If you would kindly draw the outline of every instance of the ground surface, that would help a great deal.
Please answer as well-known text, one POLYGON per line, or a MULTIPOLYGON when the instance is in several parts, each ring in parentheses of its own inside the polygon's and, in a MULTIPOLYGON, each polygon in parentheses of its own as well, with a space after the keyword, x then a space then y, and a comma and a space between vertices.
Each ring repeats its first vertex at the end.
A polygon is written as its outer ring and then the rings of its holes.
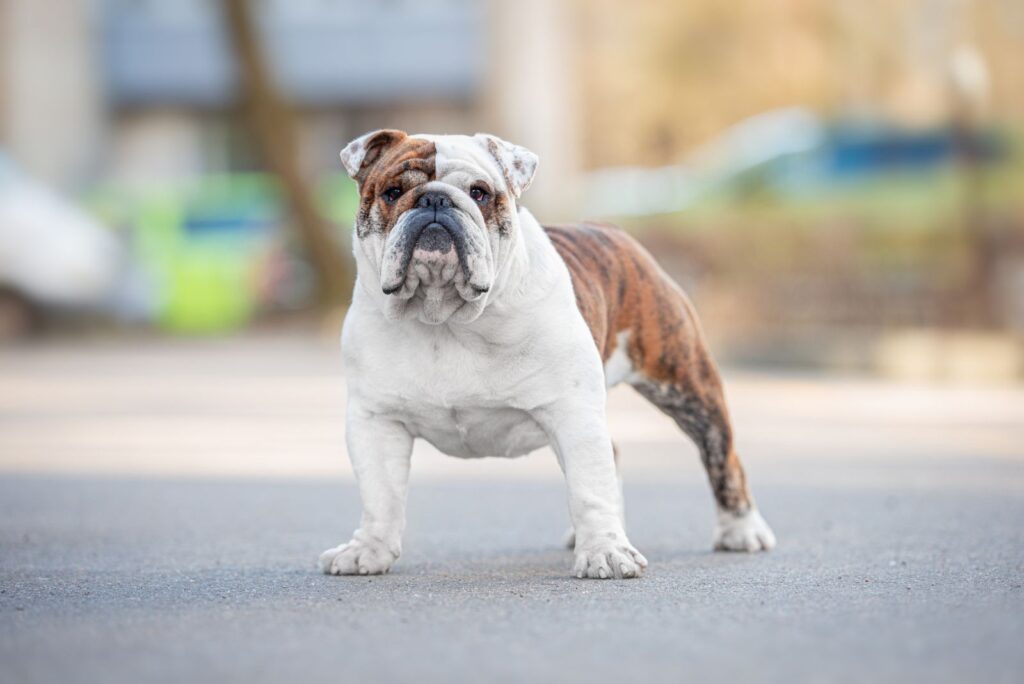
POLYGON ((546 452, 515 461, 460 462, 421 448, 416 453, 405 554, 392 574, 375 578, 330 578, 313 572, 317 553, 345 539, 358 516, 358 501, 342 449, 340 376, 331 346, 293 337, 182 344, 146 342, 51 345, 0 351, 0 681, 405 681, 729 681, 739 677, 785 681, 1021 681, 1024 658, 1024 392, 1015 389, 945 388, 730 372, 727 377, 742 451, 762 510, 780 538, 777 551, 757 556, 710 554, 711 503, 695 453, 667 422, 628 391, 612 395, 610 421, 623 455, 630 536, 652 563, 644 579, 617 583, 570 579, 570 555, 557 544, 568 520, 556 466, 546 452))

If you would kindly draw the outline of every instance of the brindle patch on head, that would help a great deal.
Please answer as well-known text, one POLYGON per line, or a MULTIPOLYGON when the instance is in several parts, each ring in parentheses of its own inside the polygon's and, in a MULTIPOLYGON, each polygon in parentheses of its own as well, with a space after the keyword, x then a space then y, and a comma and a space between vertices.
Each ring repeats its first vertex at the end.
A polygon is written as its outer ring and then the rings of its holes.
POLYGON ((352 178, 361 184, 365 178, 367 172, 384 150, 406 138, 407 134, 403 131, 392 129, 383 129, 364 135, 348 144, 340 153, 341 161, 352 178))
POLYGON ((359 182, 360 204, 356 224, 358 238, 373 232, 388 233, 402 214, 414 206, 419 194, 415 189, 436 178, 436 148, 433 142, 421 138, 405 137, 382 151, 374 163, 365 172, 359 182), (394 187, 402 189, 402 195, 393 203, 387 203, 382 194, 394 187))

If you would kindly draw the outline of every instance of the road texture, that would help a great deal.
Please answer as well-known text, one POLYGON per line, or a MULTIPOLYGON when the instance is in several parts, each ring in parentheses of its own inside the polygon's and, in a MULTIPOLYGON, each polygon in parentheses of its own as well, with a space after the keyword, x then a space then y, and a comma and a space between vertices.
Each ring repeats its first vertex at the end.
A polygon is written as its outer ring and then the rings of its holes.
POLYGON ((341 382, 333 349, 319 340, 294 336, 193 343, 136 342, 61 344, 0 351, 0 682, 408 681, 567 682, 617 681, 1022 681, 1024 666, 1024 390, 936 387, 766 374, 726 373, 740 444, 760 506, 780 539, 777 551, 759 555, 710 553, 711 499, 693 448, 631 392, 615 392, 608 412, 624 461, 628 524, 633 541, 652 563, 643 579, 621 582, 572 580, 570 554, 558 546, 568 520, 556 465, 548 452, 512 461, 455 462, 420 446, 416 454, 404 555, 390 576, 331 578, 313 571, 318 552, 345 539, 358 517, 358 497, 342 453, 341 382))

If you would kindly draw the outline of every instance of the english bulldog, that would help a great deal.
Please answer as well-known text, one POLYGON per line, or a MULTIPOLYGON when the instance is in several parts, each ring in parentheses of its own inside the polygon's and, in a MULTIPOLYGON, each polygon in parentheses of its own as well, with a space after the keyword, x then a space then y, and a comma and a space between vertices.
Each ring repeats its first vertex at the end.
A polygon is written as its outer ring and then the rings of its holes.
POLYGON ((759 551, 773 548, 776 539, 754 503, 737 453, 720 379, 690 301, 641 245, 617 227, 595 223, 543 227, 520 202, 538 167, 537 155, 492 135, 410 135, 398 130, 378 130, 352 141, 340 154, 344 167, 358 185, 360 198, 353 239, 358 273, 353 299, 343 325, 342 348, 348 391, 346 442, 363 504, 361 521, 351 540, 324 552, 318 561, 323 572, 338 575, 385 574, 401 554, 412 441, 423 438, 448 455, 464 458, 521 456, 550 444, 564 473, 572 524, 573 574, 581 578, 636 578, 649 564, 626 536, 615 452, 606 423, 606 390, 625 381, 671 418, 699 448, 718 510, 712 547, 729 551, 759 551))

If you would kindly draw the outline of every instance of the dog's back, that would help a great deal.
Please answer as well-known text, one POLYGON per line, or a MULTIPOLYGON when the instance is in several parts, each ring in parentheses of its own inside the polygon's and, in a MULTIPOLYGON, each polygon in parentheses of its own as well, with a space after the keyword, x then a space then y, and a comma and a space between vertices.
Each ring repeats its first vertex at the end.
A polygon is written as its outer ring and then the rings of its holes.
POLYGON ((702 362, 701 332, 693 308, 678 286, 663 272, 649 252, 621 228, 607 223, 584 222, 578 224, 545 226, 545 230, 570 271, 579 309, 590 328, 602 357, 606 361, 617 349, 624 334, 628 341, 628 354, 634 368, 651 379, 666 380, 680 379, 681 363, 685 366, 702 362))

